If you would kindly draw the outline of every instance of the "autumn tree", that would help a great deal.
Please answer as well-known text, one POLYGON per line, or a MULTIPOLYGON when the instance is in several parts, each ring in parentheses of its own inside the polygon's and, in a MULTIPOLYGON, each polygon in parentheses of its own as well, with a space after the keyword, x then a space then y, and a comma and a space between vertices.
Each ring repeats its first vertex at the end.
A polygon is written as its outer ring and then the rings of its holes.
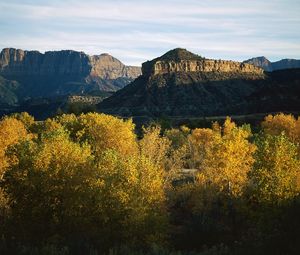
POLYGON ((187 153, 187 141, 186 134, 181 130, 172 129, 165 132, 165 135, 161 134, 161 128, 158 126, 152 126, 143 129, 143 138, 139 142, 140 154, 148 159, 159 169, 163 170, 165 173, 165 183, 166 187, 171 184, 172 180, 173 180, 179 176, 183 167, 185 158, 187 153))
POLYGON ((118 152, 123 155, 128 155, 132 154, 137 153, 137 149, 136 136, 134 132, 134 125, 131 119, 127 120, 123 120, 109 115, 93 113, 89 113, 78 117, 79 124, 81 125, 81 129, 77 133, 78 140, 81 142, 86 142, 90 144, 92 148, 94 154, 97 156, 107 149, 112 149, 118 152))
POLYGON ((199 181, 216 185, 220 191, 226 191, 235 196, 240 196, 247 182, 247 175, 251 168, 254 161, 253 154, 255 150, 255 146, 248 141, 248 139, 251 134, 250 130, 247 126, 237 127, 228 117, 223 126, 221 131, 215 131, 207 129, 194 130, 190 139, 198 151, 199 165, 200 171, 199 176, 199 181))
POLYGON ((162 243, 165 238, 165 234, 167 221, 165 203, 165 197, 163 187, 164 174, 163 170, 154 165, 150 160, 144 156, 129 155, 125 157, 112 150, 107 150, 102 156, 102 158, 97 167, 98 180, 94 183, 96 198, 96 207, 99 214, 99 220, 102 220, 104 224, 100 230, 102 238, 103 245, 111 244, 119 245, 118 240, 125 242, 129 246, 141 247, 150 245, 154 243, 162 243))
POLYGON ((28 132, 29 131, 30 131, 32 127, 35 123, 34 117, 29 114, 26 112, 23 112, 19 113, 15 113, 11 115, 13 116, 10 116, 22 122, 26 128, 28 132))
POLYGON ((6 117, 0 121, 0 179, 2 179, 5 169, 8 165, 8 160, 5 154, 8 147, 14 144, 18 143, 19 140, 22 139, 26 138, 28 134, 25 127, 23 123, 15 118, 11 117, 6 117))
POLYGON ((212 144, 214 140, 215 135, 213 130, 212 129, 202 128, 197 128, 192 131, 191 136, 190 134, 188 138, 189 144, 190 154, 192 166, 194 168, 200 169, 203 168, 203 164, 204 160, 206 157, 206 153, 208 149, 212 144))
POLYGON ((166 216, 164 185, 164 169, 159 166, 156 161, 138 151, 131 121, 126 122, 111 116, 101 115, 82 115, 77 119, 64 117, 64 120, 48 119, 41 124, 39 134, 33 139, 23 141, 10 148, 7 155, 12 163, 8 166, 1 185, 9 195, 9 204, 12 209, 12 224, 11 228, 14 238, 22 242, 69 243, 69 238, 74 242, 84 242, 104 248, 108 248, 124 243, 141 247, 164 242, 167 221, 166 216), (71 132, 67 129, 76 126, 76 139, 70 136, 71 132))
POLYGON ((1 184, 3 181, 3 177, 7 169, 10 165, 12 163, 7 156, 7 150, 12 146, 16 144, 23 139, 27 139, 28 135, 26 128, 22 122, 13 117, 5 117, 0 120, 0 186, 0 234, 3 235, 4 227, 8 217, 9 211, 9 195, 3 188, 1 184))
POLYGON ((296 142, 300 142, 300 122, 299 117, 297 121, 294 116, 290 114, 286 114, 280 113, 281 114, 273 115, 267 115, 262 123, 262 126, 265 132, 271 135, 279 135, 283 132, 285 133, 287 137, 291 139, 291 141, 296 142))
POLYGON ((12 215, 15 226, 15 235, 22 240, 38 241, 39 240, 48 240, 59 233, 58 238, 62 238, 64 233, 69 235, 72 230, 76 236, 76 228, 80 229, 87 216, 86 207, 90 171, 89 163, 92 157, 88 146, 81 146, 70 141, 67 135, 63 129, 53 130, 51 134, 49 132, 39 140, 30 140, 24 141, 10 150, 9 157, 15 159, 13 164, 8 168, 4 178, 4 188, 10 196, 10 205, 12 208, 12 215))
POLYGON ((297 153, 297 146, 289 140, 285 134, 281 133, 280 135, 260 135, 256 140, 256 144, 258 148, 255 154, 255 163, 253 169, 250 174, 251 178, 251 187, 256 200, 268 203, 279 203, 282 201, 291 199, 298 195, 300 191, 300 162, 297 153))

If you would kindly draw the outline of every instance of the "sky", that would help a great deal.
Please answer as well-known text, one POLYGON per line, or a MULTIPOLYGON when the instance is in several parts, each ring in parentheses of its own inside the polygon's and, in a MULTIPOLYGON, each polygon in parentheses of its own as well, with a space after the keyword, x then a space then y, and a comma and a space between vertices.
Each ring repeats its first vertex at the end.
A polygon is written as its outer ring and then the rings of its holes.
POLYGON ((284 58, 293 58, 300 59, 300 0, 154 0, 54 0, 0 0, 0 49, 8 47, 18 48, 26 50, 38 50, 42 52, 53 50, 71 49, 84 52, 90 55, 97 55, 103 53, 109 53, 128 65, 141 65, 141 63, 159 56, 174 48, 181 47, 207 58, 222 59, 228 59, 240 61, 259 56, 266 56, 269 60, 274 61, 284 58))

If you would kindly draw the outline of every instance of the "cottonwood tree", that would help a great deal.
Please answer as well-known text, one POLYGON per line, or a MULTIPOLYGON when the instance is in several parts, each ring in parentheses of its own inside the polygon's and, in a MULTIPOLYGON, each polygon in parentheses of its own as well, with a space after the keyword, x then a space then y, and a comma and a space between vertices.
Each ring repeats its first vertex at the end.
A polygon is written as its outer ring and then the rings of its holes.
POLYGON ((251 186, 253 195, 257 201, 268 203, 274 203, 276 204, 286 200, 290 200, 299 194, 300 190, 300 162, 297 153, 297 146, 289 140, 287 136, 283 133, 279 135, 270 135, 268 134, 259 136, 256 140, 256 144, 258 148, 255 154, 255 163, 253 169, 250 174, 251 180, 251 186))
POLYGON ((247 176, 254 162, 253 154, 256 148, 248 139, 252 135, 250 130, 247 126, 241 127, 237 127, 228 117, 223 126, 221 131, 214 131, 204 130, 197 135, 201 149, 203 152, 201 156, 201 166, 199 176, 199 180, 203 181, 208 185, 209 183, 217 187, 221 191, 226 191, 234 196, 238 196, 242 195, 245 186, 248 180, 247 176))

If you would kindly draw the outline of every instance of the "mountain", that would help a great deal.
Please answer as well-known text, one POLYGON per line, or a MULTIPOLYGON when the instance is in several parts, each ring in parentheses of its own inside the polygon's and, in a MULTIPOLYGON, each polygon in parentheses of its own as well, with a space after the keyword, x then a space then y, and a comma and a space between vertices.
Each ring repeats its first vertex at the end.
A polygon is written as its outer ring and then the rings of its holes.
POLYGON ((254 65, 258 67, 260 67, 264 69, 264 70, 269 72, 273 70, 272 65, 272 64, 266 57, 262 56, 260 57, 253 58, 245 61, 243 62, 246 63, 254 65))
MULTIPOLYGON (((17 102, 27 98, 48 97, 58 96, 70 94, 83 94, 95 91, 115 91, 123 87, 136 78, 141 74, 141 67, 126 66, 115 58, 107 54, 103 54, 94 56, 90 56, 84 53, 70 50, 54 51, 45 52, 44 54, 37 51, 24 51, 19 49, 5 48, 0 52, 0 75, 4 78, 0 82, 0 92, 6 90, 6 93, 17 95, 17 102), (11 81, 19 84, 15 90, 4 84, 4 80, 11 81)), ((0 103, 4 102, 0 96, 0 103)))
POLYGON ((263 57, 258 57, 246 60, 244 63, 252 64, 259 67, 263 68, 264 70, 269 72, 279 70, 296 68, 300 68, 300 60, 292 59, 283 59, 279 61, 275 62, 270 62, 266 57, 262 56, 263 57))
MULTIPOLYGON (((270 76, 264 73, 263 69, 250 64, 231 61, 206 59, 196 55, 184 49, 175 49, 162 56, 151 61, 143 63, 142 68, 142 75, 130 84, 102 102, 98 106, 99 111, 115 115, 139 117, 144 116, 154 118, 163 116, 182 117, 192 117, 237 114, 241 114, 264 111, 263 99, 260 92, 271 84, 277 87, 286 84, 285 80, 281 81, 280 77, 270 76), (256 99, 253 95, 257 95, 256 99)), ((295 78, 299 83, 299 74, 297 73, 295 78)), ((295 83, 293 79, 289 84, 290 87, 295 83)), ((271 99, 277 102, 275 96, 271 99)), ((275 89, 271 86, 270 90, 275 89)))
POLYGON ((282 60, 275 62, 272 63, 272 66, 273 70, 291 69, 294 68, 300 68, 300 60, 292 59, 282 59, 282 60))

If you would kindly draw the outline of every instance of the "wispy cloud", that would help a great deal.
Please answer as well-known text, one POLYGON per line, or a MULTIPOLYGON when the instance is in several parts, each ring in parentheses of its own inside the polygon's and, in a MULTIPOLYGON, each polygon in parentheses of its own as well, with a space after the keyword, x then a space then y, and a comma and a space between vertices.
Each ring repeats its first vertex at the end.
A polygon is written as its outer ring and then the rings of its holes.
POLYGON ((67 48, 84 51, 90 54, 98 54, 104 52, 108 52, 117 57, 127 64, 140 64, 145 60, 153 58, 167 50, 176 47, 185 47, 197 53, 210 57, 233 59, 241 60, 247 57, 262 55, 275 59, 283 57, 291 57, 300 58, 300 20, 299 16, 300 4, 294 0, 283 1, 279 0, 254 1, 220 0, 213 1, 205 0, 201 1, 191 0, 182 1, 170 0, 151 0, 96 1, 90 0, 82 1, 74 0, 56 1, 12 0, 8 2, 0 0, 0 47, 14 47, 30 49, 37 49, 42 51, 63 49, 67 48))

